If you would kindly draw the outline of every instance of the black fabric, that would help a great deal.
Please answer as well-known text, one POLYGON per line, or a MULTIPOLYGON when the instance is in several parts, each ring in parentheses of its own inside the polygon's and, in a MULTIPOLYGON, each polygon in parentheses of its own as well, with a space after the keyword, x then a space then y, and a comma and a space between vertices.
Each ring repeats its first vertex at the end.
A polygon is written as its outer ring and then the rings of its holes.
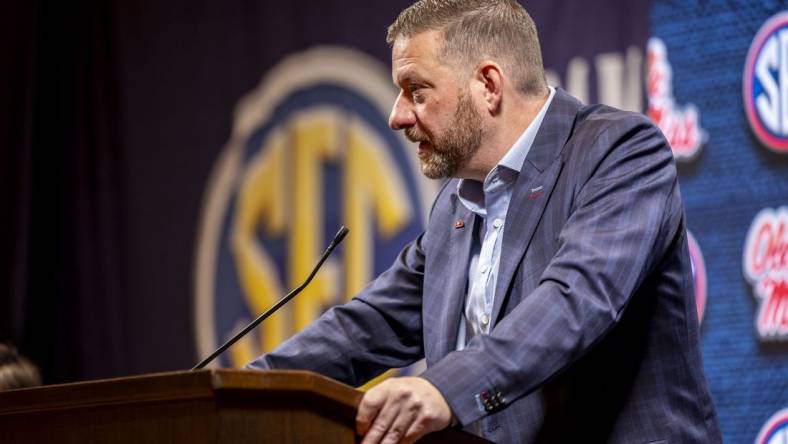
POLYGON ((116 129, 116 83, 111 26, 112 11, 106 2, 84 2, 79 8, 66 2, 8 2, 9 14, 3 14, 3 29, 11 28, 12 37, 3 48, 9 78, 2 123, 2 188, 0 198, 5 215, 0 222, 2 241, 0 290, 5 298, 0 339, 11 340, 43 368, 46 383, 114 375, 122 372, 125 345, 123 308, 124 294, 123 275, 125 254, 120 239, 123 231, 120 200, 122 148, 116 129))

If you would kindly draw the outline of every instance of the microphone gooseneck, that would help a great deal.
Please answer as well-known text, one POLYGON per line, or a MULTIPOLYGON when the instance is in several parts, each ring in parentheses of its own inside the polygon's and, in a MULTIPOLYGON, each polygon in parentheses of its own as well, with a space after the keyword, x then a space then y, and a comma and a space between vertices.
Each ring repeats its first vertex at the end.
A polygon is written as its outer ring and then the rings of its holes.
POLYGON ((264 313, 259 316, 221 346, 217 349, 209 356, 200 362, 191 369, 192 371, 202 369, 227 349, 257 326, 271 315, 277 311, 290 300, 302 291, 311 281, 324 263, 331 254, 337 245, 342 242, 350 230, 344 226, 342 226, 327 247, 317 264, 308 276, 304 282, 281 299, 264 313))

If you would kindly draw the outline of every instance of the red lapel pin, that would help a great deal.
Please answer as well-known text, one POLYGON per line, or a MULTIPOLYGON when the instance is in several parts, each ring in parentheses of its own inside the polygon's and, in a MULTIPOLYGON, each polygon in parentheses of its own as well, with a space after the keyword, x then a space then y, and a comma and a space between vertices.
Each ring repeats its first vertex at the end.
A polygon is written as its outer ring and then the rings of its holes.
POLYGON ((463 219, 457 219, 455 222, 454 227, 455 229, 459 229, 464 228, 465 224, 463 219))
POLYGON ((528 198, 528 200, 535 200, 539 198, 543 193, 543 186, 538 186, 538 187, 531 189, 528 198))

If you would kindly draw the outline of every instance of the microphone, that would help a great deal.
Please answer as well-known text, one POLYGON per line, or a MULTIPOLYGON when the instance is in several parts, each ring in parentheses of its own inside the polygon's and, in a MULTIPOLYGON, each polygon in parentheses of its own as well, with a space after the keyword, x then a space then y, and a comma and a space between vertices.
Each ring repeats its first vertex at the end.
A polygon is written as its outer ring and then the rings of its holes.
POLYGON ((221 346, 217 349, 209 356, 193 367, 191 371, 198 370, 203 368, 236 342, 247 334, 271 315, 277 311, 290 300, 302 291, 311 281, 324 263, 338 244, 342 242, 350 230, 344 226, 342 226, 326 249, 315 267, 306 279, 301 285, 294 289, 265 312, 259 316, 221 346))

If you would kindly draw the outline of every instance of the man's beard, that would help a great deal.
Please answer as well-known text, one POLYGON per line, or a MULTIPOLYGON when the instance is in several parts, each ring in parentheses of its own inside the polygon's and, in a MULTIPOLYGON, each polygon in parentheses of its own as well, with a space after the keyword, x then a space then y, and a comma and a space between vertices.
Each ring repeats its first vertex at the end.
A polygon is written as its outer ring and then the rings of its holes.
POLYGON ((482 134, 482 120, 480 115, 474 107, 469 94, 463 92, 458 99, 458 103, 453 120, 448 126, 444 134, 436 136, 423 131, 415 125, 405 130, 406 137, 411 141, 416 143, 424 141, 430 143, 430 149, 423 155, 419 157, 423 174, 431 179, 454 177, 460 169, 464 167, 480 147, 482 134))

